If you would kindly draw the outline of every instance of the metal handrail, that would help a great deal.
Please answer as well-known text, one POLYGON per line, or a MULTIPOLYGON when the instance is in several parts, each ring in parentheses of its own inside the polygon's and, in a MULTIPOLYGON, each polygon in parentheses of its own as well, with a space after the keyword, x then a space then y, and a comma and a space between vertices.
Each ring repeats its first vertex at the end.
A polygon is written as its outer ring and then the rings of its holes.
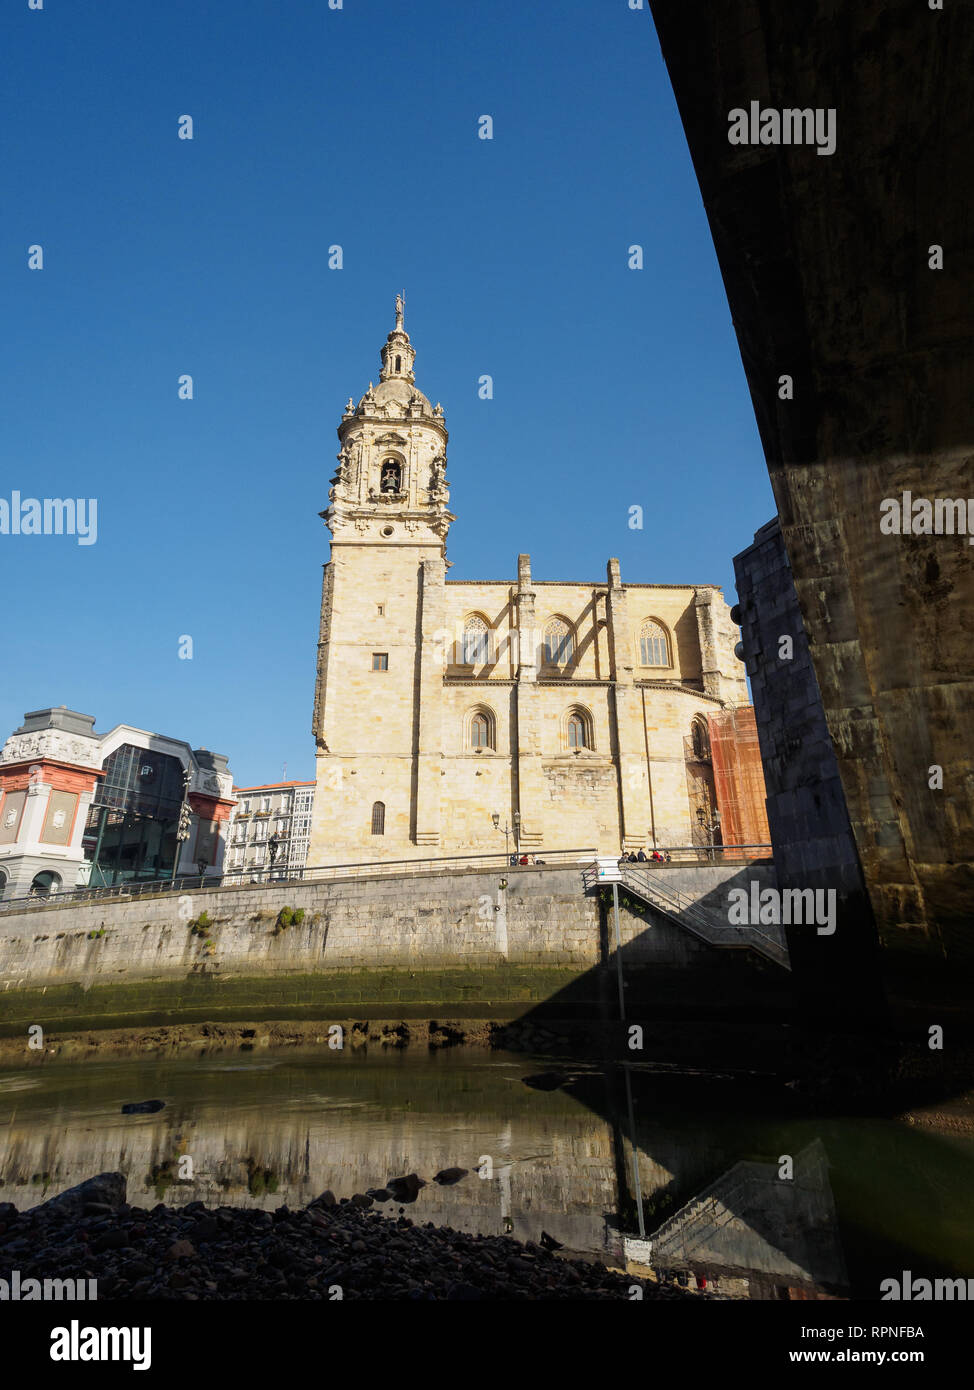
POLYGON ((174 880, 159 879, 63 890, 55 893, 14 898, 0 902, 0 911, 27 910, 110 899, 127 899, 173 892, 206 891, 225 887, 246 889, 297 883, 327 882, 347 878, 385 877, 414 873, 456 872, 465 868, 502 869, 506 872, 517 869, 573 865, 590 860, 597 851, 592 848, 532 851, 529 857, 536 862, 525 866, 516 861, 520 857, 501 850, 487 854, 431 857, 402 860, 376 860, 334 865, 293 867, 281 865, 226 870, 222 875, 184 875, 174 880))
POLYGON ((699 903, 662 882, 642 864, 619 862, 619 868, 623 884, 668 915, 678 924, 711 945, 750 946, 777 963, 791 969, 787 946, 750 924, 737 926, 717 921, 699 903))

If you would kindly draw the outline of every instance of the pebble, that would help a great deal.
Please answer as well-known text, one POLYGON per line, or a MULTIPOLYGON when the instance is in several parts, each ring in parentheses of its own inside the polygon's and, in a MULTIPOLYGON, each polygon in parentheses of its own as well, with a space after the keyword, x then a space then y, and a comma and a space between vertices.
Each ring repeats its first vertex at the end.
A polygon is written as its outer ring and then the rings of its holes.
MULTIPOLYGON (((123 1175, 102 1174, 68 1193, 22 1213, 10 1204, 0 1205, 0 1278, 9 1279, 14 1268, 25 1278, 95 1278, 102 1299, 251 1300, 330 1300, 336 1284, 348 1300, 460 1301, 585 1299, 630 1301, 632 1286, 642 1287, 644 1299, 718 1298, 608 1270, 595 1262, 567 1260, 507 1236, 472 1234, 381 1213, 372 1206, 372 1192, 339 1202, 327 1191, 301 1211, 222 1207, 209 1211, 201 1201, 179 1209, 160 1203, 149 1211, 126 1207, 123 1175), (83 1243, 84 1231, 98 1225, 89 1245, 83 1243), (86 1207, 98 1205, 108 1210, 86 1213, 86 1207)), ((416 1194, 425 1184, 415 1173, 386 1184, 416 1194)))

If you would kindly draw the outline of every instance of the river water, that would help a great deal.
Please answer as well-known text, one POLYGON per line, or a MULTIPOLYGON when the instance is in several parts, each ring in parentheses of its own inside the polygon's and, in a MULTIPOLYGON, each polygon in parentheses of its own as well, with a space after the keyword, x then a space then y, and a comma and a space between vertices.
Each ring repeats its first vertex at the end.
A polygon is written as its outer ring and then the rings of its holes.
POLYGON ((962 1131, 946 1134, 880 1116, 810 1115, 787 1092, 729 1079, 628 1070, 588 1066, 472 1048, 332 1051, 324 1047, 82 1061, 53 1059, 0 1071, 0 1199, 27 1208, 103 1170, 123 1171, 130 1203, 301 1207, 328 1188, 343 1199, 413 1171, 427 1183, 407 1210, 412 1219, 537 1242, 544 1231, 568 1251, 623 1267, 713 1284, 732 1296, 757 1298, 830 1296, 878 1298, 880 1281, 909 1269, 915 1277, 974 1277, 974 1137, 962 1131), (121 1105, 152 1098, 166 1102, 156 1114, 122 1115, 121 1105), (453 1184, 436 1183, 433 1176, 449 1167, 468 1170, 453 1184), (638 1193, 649 1247, 639 1244, 638 1193))

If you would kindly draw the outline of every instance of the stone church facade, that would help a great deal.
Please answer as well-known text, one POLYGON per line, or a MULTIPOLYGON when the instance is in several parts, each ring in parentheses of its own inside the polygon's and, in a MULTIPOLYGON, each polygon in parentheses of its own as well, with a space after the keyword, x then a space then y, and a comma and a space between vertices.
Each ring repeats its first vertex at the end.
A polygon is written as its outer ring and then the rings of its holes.
POLYGON ((733 651, 739 635, 719 586, 624 583, 614 558, 598 582, 535 579, 526 553, 508 578, 474 581, 448 580, 447 539, 450 523, 445 414, 415 387, 414 354, 397 299, 396 325, 382 348, 380 380, 355 403, 350 399, 337 429, 341 450, 323 518, 331 534, 331 557, 324 569, 313 728, 318 754, 309 865, 497 852, 505 846, 493 820, 517 826, 521 851, 594 848, 604 852, 698 843, 716 808, 709 764, 708 714, 748 704, 743 667, 733 651))

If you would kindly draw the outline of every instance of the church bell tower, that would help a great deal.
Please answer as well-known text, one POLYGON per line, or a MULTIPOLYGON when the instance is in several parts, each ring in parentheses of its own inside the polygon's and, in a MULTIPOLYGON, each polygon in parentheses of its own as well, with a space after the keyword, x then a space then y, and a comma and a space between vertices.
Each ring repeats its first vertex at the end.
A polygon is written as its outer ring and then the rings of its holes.
POLYGON ((445 473, 448 435, 441 405, 432 406, 426 396, 416 387, 413 369, 416 353, 404 328, 403 298, 397 297, 395 326, 382 347, 378 387, 371 382, 356 406, 350 397, 337 432, 340 444, 337 469, 331 480, 328 509, 321 514, 336 544, 418 543, 436 538, 445 561, 447 532, 453 517, 447 508, 449 496, 445 473))
POLYGON ((441 405, 433 405, 414 383, 415 350, 404 327, 403 297, 396 296, 395 325, 382 347, 378 385, 371 383, 356 405, 350 397, 338 427, 338 466, 330 482, 328 507, 320 514, 331 535, 331 554, 324 571, 313 726, 317 749, 316 796, 308 863, 312 865, 360 859, 363 836, 369 836, 369 858, 409 858, 423 846, 440 844, 440 723, 446 543, 451 521, 446 473, 447 430, 441 405))

